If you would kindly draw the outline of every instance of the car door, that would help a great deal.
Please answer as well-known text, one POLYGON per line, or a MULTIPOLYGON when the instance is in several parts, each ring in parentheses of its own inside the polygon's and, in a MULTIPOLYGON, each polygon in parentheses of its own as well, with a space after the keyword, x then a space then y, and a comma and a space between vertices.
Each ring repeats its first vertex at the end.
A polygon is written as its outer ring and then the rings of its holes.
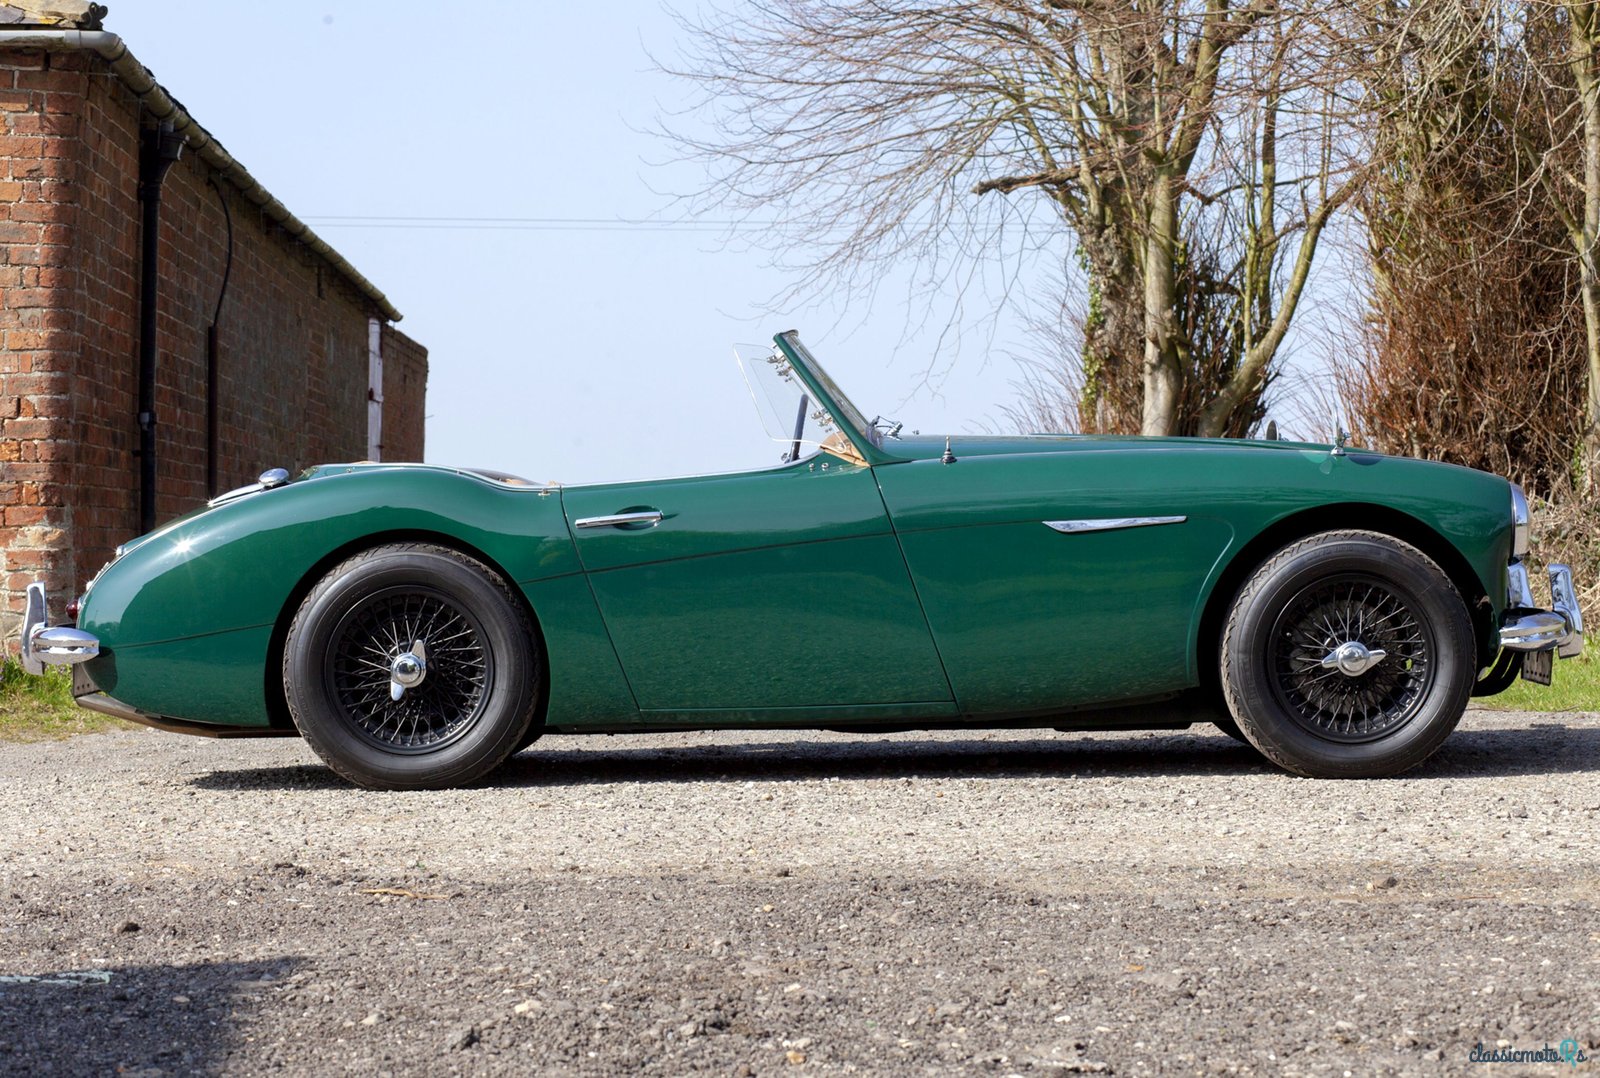
POLYGON ((1183 484, 1163 476, 1160 453, 1083 451, 1054 454, 971 456, 948 465, 926 459, 875 469, 957 700, 964 714, 1021 714, 1163 694, 1195 684, 1196 666, 1190 643, 1201 593, 1234 534, 1227 521, 1206 512, 1183 484))
POLYGON ((590 585, 641 711, 666 723, 698 714, 700 721, 763 721, 903 717, 954 713, 953 698, 871 469, 823 454, 763 471, 565 489, 564 510, 590 585))

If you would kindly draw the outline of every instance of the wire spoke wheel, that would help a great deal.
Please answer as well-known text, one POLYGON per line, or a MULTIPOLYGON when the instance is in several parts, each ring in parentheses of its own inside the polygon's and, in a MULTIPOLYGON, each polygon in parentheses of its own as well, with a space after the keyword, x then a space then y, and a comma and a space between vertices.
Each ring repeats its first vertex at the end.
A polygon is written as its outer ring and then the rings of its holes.
POLYGON ((388 752, 406 754, 432 752, 462 737, 479 720, 493 686, 493 661, 481 623, 443 591, 422 586, 402 586, 376 591, 349 608, 333 631, 324 672, 330 699, 347 725, 363 739, 388 752), (394 693, 396 664, 420 646, 427 659, 421 680, 394 693))
POLYGON ((1249 742, 1271 761, 1296 774, 1325 778, 1373 778, 1398 774, 1426 760, 1445 741, 1464 713, 1477 672, 1478 645, 1469 608, 1452 578, 1417 547, 1385 533, 1353 529, 1317 532, 1289 544, 1260 564, 1235 594, 1220 647, 1222 687, 1230 712, 1249 742))
POLYGON ((540 733, 537 717, 543 678, 543 654, 530 615, 501 575, 462 552, 426 543, 391 543, 356 553, 332 568, 308 591, 286 633, 282 666, 284 698, 296 727, 319 757, 345 779, 370 789, 436 789, 462 786, 485 776, 540 733))
POLYGON ((1386 580, 1370 574, 1350 573, 1320 579, 1295 595, 1281 610, 1271 631, 1267 666, 1274 696, 1292 719, 1319 738, 1358 744, 1384 737, 1406 725, 1422 710, 1434 681, 1437 648, 1427 620, 1419 614, 1415 600, 1386 580))

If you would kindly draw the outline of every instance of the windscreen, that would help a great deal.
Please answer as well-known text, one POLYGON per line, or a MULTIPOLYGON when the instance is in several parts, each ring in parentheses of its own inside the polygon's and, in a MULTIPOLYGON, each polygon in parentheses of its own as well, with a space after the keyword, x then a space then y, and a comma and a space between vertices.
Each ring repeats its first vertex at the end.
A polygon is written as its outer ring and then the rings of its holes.
POLYGON ((828 394, 838 409, 844 422, 877 442, 877 424, 866 419, 823 368, 812 353, 792 333, 783 335, 799 356, 814 381, 821 384, 823 391, 828 394))
POLYGON ((825 405, 815 399, 783 353, 771 345, 735 345, 735 354, 767 435, 779 449, 779 463, 799 460, 826 447, 831 449, 844 438, 825 405))

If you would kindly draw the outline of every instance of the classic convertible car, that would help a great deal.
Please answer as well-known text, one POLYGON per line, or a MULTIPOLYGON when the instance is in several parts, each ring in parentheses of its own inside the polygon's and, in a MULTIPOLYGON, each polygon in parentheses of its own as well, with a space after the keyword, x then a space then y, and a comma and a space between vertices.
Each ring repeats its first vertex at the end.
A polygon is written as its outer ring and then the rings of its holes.
POLYGON ((562 488, 483 470, 370 463, 315 466, 292 478, 280 469, 120 548, 79 601, 76 626, 48 626, 44 588, 32 586, 22 643, 26 665, 70 664, 80 705, 162 729, 215 736, 300 735, 342 777, 371 788, 440 788, 477 780, 542 734, 746 727, 812 727, 872 731, 1012 725, 1060 729, 1175 728, 1210 720, 1292 772, 1323 777, 1383 776, 1418 765, 1451 733, 1472 696, 1500 692, 1518 676, 1549 684, 1553 657, 1580 653, 1582 620, 1569 570, 1550 567, 1551 609, 1536 608, 1528 580, 1528 504, 1515 484, 1478 471, 1329 445, 1258 441, 1086 436, 925 438, 862 416, 791 331, 742 361, 753 396, 782 447, 781 463, 758 471, 562 488))

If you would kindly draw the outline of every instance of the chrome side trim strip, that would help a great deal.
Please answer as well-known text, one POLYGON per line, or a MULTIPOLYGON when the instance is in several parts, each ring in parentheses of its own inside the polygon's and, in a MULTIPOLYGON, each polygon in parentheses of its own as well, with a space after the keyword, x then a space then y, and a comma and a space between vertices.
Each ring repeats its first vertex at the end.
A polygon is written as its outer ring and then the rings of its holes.
POLYGON ((1048 527, 1056 531, 1069 534, 1184 523, 1187 516, 1174 516, 1130 517, 1048 521, 1042 522, 1048 527))
POLYGON ((636 524, 658 524, 663 518, 663 513, 656 510, 623 513, 607 516, 580 518, 573 523, 576 528, 590 528, 636 524))

